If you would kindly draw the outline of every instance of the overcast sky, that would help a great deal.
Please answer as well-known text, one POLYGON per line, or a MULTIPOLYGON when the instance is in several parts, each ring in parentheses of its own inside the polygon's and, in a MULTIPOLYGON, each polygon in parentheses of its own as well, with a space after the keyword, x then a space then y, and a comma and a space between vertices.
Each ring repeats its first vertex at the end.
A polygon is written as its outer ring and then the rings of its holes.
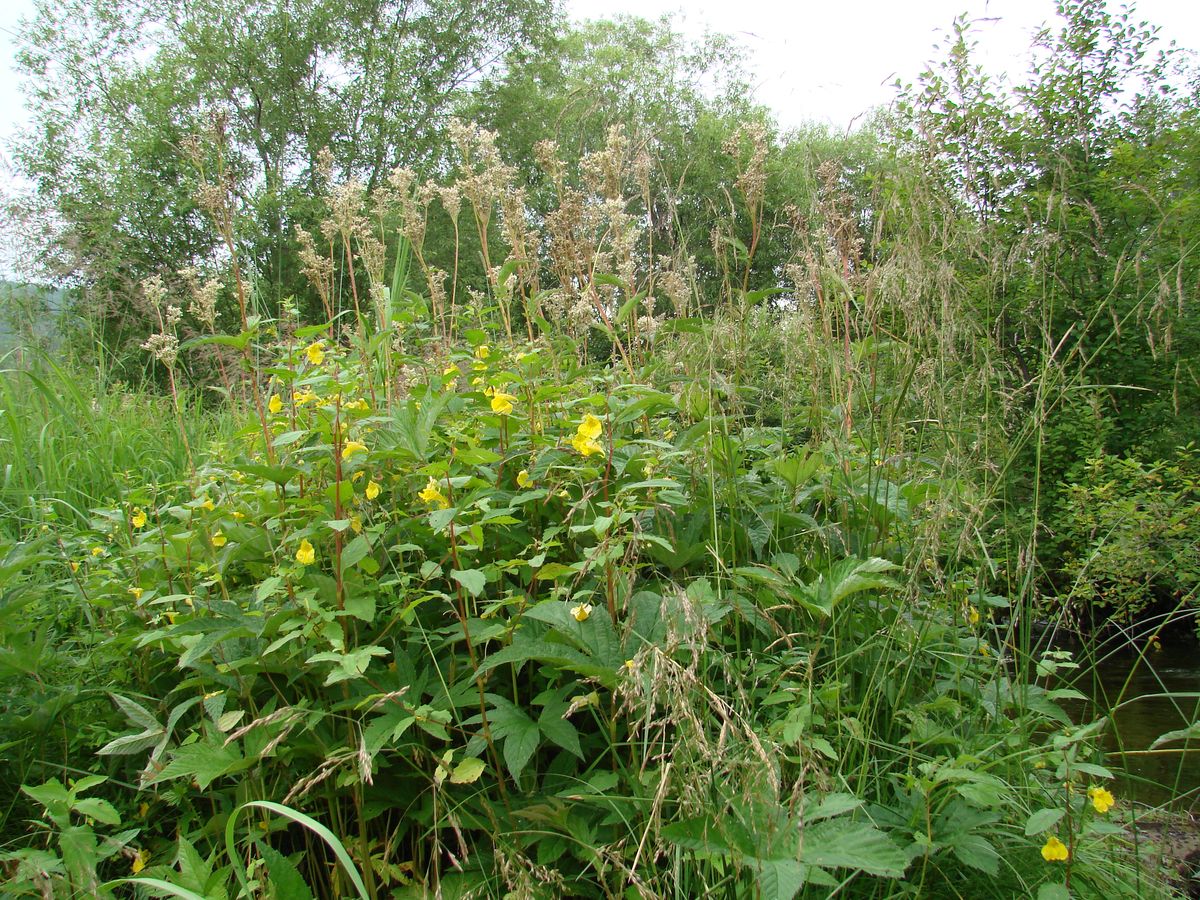
MULTIPOLYGON (((700 36, 706 28, 734 35, 747 49, 759 101, 771 108, 784 128, 816 120, 844 128, 873 106, 890 103, 896 78, 910 82, 937 53, 933 48, 960 12, 975 20, 981 60, 992 72, 1024 73, 1024 51, 1035 28, 1054 18, 1054 0, 820 0, 567 0, 567 11, 574 19, 597 18, 624 13, 654 18, 674 13, 677 25, 688 35, 700 36)), ((12 34, 20 17, 32 14, 32 0, 0 0, 0 145, 26 117, 13 68, 12 34)), ((1195 0, 1142 0, 1137 5, 1138 16, 1163 27, 1162 36, 1188 48, 1200 47, 1200 3, 1195 0)))

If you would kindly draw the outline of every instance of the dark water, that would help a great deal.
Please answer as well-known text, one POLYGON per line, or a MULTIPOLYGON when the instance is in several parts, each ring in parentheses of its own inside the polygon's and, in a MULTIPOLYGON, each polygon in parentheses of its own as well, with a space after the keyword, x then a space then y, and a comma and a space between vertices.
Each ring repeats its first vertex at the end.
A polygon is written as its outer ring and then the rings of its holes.
POLYGON ((1105 742, 1111 768, 1123 770, 1116 787, 1128 799, 1151 805, 1171 804, 1178 810, 1200 810, 1200 739, 1176 740, 1154 750, 1148 749, 1161 734, 1188 726, 1200 719, 1200 646, 1190 639, 1163 642, 1162 649, 1148 651, 1142 659, 1132 651, 1107 656, 1093 667, 1080 673, 1075 687, 1095 700, 1091 707, 1079 712, 1093 718, 1112 710, 1113 727, 1107 732, 1105 742))

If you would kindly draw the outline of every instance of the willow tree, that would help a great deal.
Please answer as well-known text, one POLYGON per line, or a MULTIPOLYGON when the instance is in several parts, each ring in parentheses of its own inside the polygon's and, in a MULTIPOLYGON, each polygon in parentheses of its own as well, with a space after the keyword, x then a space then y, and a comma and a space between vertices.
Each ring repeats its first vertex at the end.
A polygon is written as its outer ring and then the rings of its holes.
POLYGON ((86 286, 103 301, 110 320, 129 311, 132 283, 153 272, 172 272, 186 265, 219 264, 226 252, 196 203, 196 172, 189 155, 215 165, 213 121, 220 122, 221 182, 229 186, 238 215, 237 245, 263 297, 283 297, 300 285, 290 261, 291 225, 309 218, 325 151, 335 179, 358 178, 371 185, 398 164, 432 172, 444 151, 443 132, 451 106, 510 50, 535 48, 555 25, 554 0, 184 0, 37 0, 36 15, 23 24, 19 57, 33 121, 16 146, 17 166, 31 185, 30 206, 51 226, 45 260, 55 275, 86 286))

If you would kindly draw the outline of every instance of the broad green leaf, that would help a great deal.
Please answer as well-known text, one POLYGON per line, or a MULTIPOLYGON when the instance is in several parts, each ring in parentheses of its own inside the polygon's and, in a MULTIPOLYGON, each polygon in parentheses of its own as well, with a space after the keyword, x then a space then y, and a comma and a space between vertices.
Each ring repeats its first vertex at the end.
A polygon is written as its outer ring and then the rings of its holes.
POLYGON ((851 868, 884 877, 902 878, 909 861, 906 853, 887 835, 872 825, 862 822, 853 822, 839 819, 820 823, 804 829, 802 836, 801 860, 807 864, 829 868, 851 868))
POLYGON ((1039 810, 1030 815, 1025 827, 1025 836, 1032 836, 1042 833, 1054 826, 1064 817, 1066 811, 1062 808, 1050 808, 1039 810))
POLYGON ((454 784, 470 784, 476 782, 486 769, 486 764, 479 758, 469 757, 460 761, 451 773, 449 780, 454 784))
POLYGON ((451 570, 450 574, 453 579, 475 597, 480 596, 485 590, 487 581, 484 573, 476 568, 466 570, 451 570))

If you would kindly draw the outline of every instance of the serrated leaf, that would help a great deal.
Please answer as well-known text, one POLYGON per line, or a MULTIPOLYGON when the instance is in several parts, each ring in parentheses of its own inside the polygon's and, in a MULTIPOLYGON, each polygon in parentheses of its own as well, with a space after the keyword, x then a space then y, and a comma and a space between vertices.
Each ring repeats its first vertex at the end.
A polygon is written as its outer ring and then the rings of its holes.
POLYGON ((313 894, 294 864, 286 857, 270 846, 262 845, 260 849, 267 871, 270 896, 275 900, 313 900, 313 894))
POLYGON ((76 812, 109 826, 118 826, 122 823, 120 815, 110 802, 101 798, 83 798, 75 802, 73 807, 76 812))
POLYGON ((908 855, 882 831, 868 823, 832 820, 806 828, 803 833, 801 860, 807 864, 829 868, 851 868, 882 877, 901 878, 908 864, 908 855))

